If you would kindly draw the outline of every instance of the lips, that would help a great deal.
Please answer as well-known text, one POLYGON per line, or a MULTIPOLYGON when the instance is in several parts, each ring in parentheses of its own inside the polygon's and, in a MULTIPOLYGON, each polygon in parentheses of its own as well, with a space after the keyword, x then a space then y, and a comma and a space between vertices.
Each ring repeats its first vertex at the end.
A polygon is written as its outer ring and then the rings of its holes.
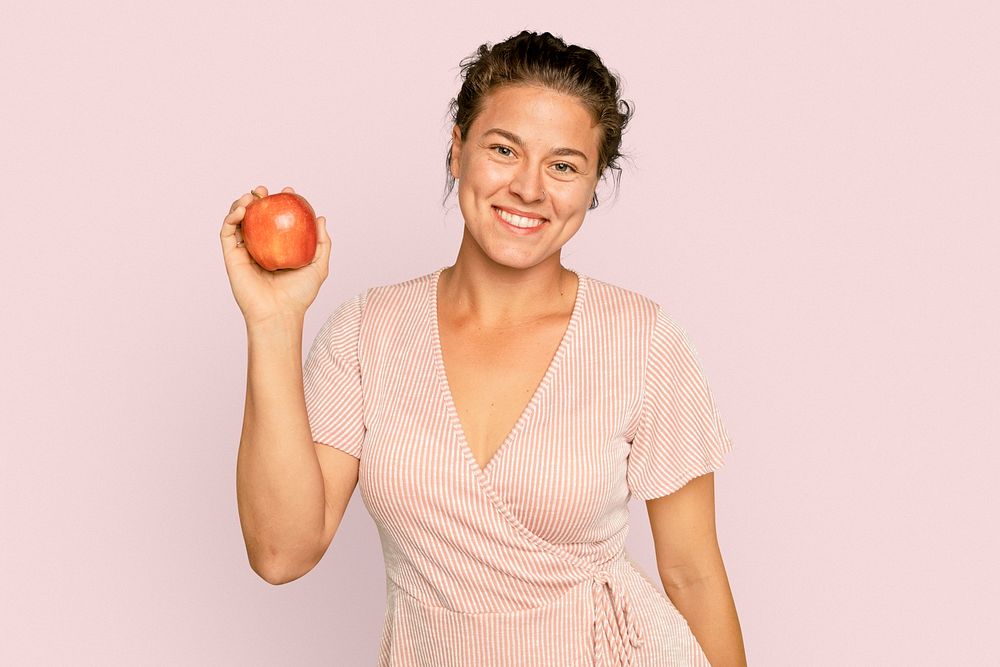
POLYGON ((534 213, 522 211, 516 208, 495 206, 493 207, 508 213, 526 218, 535 219, 546 220, 546 217, 534 213))
POLYGON ((505 222, 515 227, 522 229, 531 229, 536 228, 548 221, 543 217, 532 214, 527 214, 516 210, 511 210, 494 206, 493 208, 499 218, 505 222))

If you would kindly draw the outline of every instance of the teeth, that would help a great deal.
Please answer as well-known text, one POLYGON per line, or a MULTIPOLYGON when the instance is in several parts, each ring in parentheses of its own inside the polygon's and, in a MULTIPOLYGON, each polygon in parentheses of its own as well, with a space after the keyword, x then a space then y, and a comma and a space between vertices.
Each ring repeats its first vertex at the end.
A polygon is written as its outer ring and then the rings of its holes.
POLYGON ((497 208, 496 210, 501 218, 505 221, 515 226, 523 228, 532 228, 541 225, 544 221, 540 219, 531 218, 527 218, 509 213, 501 209, 497 208))

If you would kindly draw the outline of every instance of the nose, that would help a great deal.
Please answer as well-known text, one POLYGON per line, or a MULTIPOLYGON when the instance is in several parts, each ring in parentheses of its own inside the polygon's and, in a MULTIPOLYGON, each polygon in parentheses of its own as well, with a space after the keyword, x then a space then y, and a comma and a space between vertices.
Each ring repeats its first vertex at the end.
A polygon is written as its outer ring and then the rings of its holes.
POLYGON ((510 192, 518 197, 526 203, 536 202, 544 199, 543 184, 540 165, 534 165, 525 160, 518 168, 510 182, 509 187, 510 192))

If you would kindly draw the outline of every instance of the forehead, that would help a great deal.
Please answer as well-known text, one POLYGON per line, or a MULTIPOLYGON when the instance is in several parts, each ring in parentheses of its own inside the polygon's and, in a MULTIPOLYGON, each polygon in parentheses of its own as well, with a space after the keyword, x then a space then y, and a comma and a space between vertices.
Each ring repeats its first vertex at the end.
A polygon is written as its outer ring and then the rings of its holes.
POLYGON ((555 146, 566 146, 577 148, 592 157, 596 156, 600 130, 591 112, 577 97, 540 86, 515 85, 501 87, 493 90, 485 98, 481 110, 470 129, 475 137, 491 128, 498 128, 510 131, 522 137, 527 144, 535 144, 545 149, 555 146))

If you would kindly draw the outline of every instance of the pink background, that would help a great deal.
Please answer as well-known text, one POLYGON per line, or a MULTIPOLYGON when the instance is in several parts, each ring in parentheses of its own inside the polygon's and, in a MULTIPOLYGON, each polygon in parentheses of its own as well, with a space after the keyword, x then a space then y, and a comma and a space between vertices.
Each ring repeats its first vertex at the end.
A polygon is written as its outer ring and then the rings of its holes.
MULTIPOLYGON (((271 587, 249 569, 236 511, 235 466, 245 389, 246 333, 226 276, 217 234, 231 201, 257 184, 295 187, 326 217, 334 245, 331 274, 306 319, 306 347, 334 306, 365 287, 404 280, 453 262, 462 225, 454 197, 442 208, 448 101, 458 90, 458 62, 483 41, 497 41, 524 28, 547 30, 594 49, 620 74, 638 110, 624 146, 631 154, 617 202, 596 210, 563 252, 563 264, 658 299, 690 333, 736 448, 717 477, 717 525, 752 664, 769 666, 995 664, 998 542, 996 524, 998 357, 998 192, 1000 184, 1000 13, 995 2, 855 2, 595 3, 199 3, 184 0, 166 3, 20 3, 0 21, 2 275, 0 537, 0 664, 372 665, 386 594, 377 533, 357 493, 330 551, 311 574, 285 586, 271 587)), ((630 551, 652 573, 655 565, 644 505, 634 502, 630 551)))

